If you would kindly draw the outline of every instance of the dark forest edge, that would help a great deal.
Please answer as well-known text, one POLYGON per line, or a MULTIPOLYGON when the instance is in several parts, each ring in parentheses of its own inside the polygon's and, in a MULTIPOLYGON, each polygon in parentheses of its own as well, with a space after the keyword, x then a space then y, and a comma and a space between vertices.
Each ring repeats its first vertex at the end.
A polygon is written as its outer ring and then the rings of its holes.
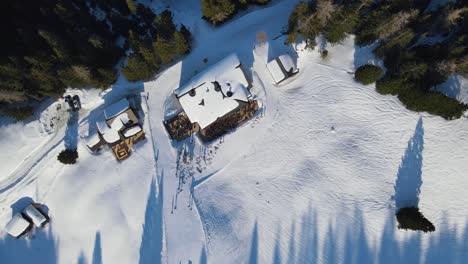
POLYGON ((439 92, 434 91, 434 87, 446 81, 450 75, 457 73, 468 78, 468 9, 466 1, 458 0, 454 3, 450 2, 435 10, 429 10, 430 0, 385 0, 381 1, 363 0, 314 0, 306 2, 302 2, 297 5, 289 18, 287 44, 293 43, 300 34, 304 38, 308 48, 313 49, 317 46, 317 39, 322 39, 332 45, 338 44, 345 40, 348 34, 355 34, 355 41, 357 45, 364 46, 378 42, 378 46, 373 50, 374 54, 383 60, 386 71, 383 77, 377 81, 376 88, 379 93, 397 95, 401 102, 410 110, 421 112, 427 112, 448 119, 460 118, 468 108, 468 106, 439 92))
POLYGON ((115 82, 118 76, 118 70, 122 57, 126 58, 122 68, 123 75, 130 81, 143 80, 153 77, 163 64, 169 63, 190 51, 191 34, 184 25, 175 26, 171 12, 166 10, 157 15, 149 8, 132 0, 115 0, 111 1, 101 0, 39 0, 35 1, 17 0, 6 0, 0 2, 0 27, 4 37, 0 43, 0 102, 18 102, 33 99, 40 99, 46 96, 57 98, 63 94, 66 87, 92 87, 105 88, 115 82))
POLYGON ((239 10, 246 9, 250 4, 264 5, 268 4, 271 0, 201 0, 201 3, 203 18, 209 22, 214 25, 219 25, 225 22, 234 16, 239 10))

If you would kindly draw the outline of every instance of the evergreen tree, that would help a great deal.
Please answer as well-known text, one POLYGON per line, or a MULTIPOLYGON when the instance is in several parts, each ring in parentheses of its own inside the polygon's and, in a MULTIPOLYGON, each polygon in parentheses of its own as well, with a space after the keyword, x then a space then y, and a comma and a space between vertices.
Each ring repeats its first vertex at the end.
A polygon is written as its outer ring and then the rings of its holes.
POLYGON ((325 37, 327 41, 333 44, 337 44, 342 42, 346 38, 348 34, 352 32, 357 24, 359 16, 359 12, 360 6, 353 7, 347 8, 349 7, 343 7, 333 13, 331 17, 326 24, 323 32, 325 37))
POLYGON ((203 16, 214 25, 218 24, 224 21, 233 15, 236 11, 236 7, 234 3, 230 0, 201 0, 202 10, 203 16))
POLYGON ((38 33, 47 43, 59 59, 65 59, 69 58, 71 53, 69 49, 66 47, 65 43, 59 36, 52 32, 45 30, 39 30, 38 33))
POLYGON ((134 0, 125 0, 128 8, 131 11, 129 12, 136 13, 137 9, 137 5, 135 4, 134 0))
POLYGON ((146 80, 154 76, 160 65, 153 65, 147 62, 142 56, 137 54, 138 55, 133 55, 127 58, 127 65, 121 68, 123 74, 127 80, 132 81, 142 80, 146 80))
POLYGON ((398 222, 398 228, 408 230, 419 230, 425 232, 431 232, 435 231, 434 225, 426 218, 420 212, 418 208, 412 207, 404 208, 399 209, 396 215, 398 222))
POLYGON ((171 40, 173 36, 174 32, 176 32, 176 27, 173 21, 173 17, 171 12, 169 10, 165 10, 153 21, 155 21, 157 29, 158 37, 165 40, 171 40))
POLYGON ((373 83, 378 80, 381 76, 383 72, 383 71, 380 67, 373 65, 368 64, 366 65, 360 66, 355 73, 355 79, 359 82, 365 85, 373 83))
POLYGON ((181 55, 184 54, 188 53, 190 51, 190 47, 189 43, 185 37, 184 37, 183 33, 179 32, 175 32, 174 35, 175 49, 176 47, 177 54, 181 55))

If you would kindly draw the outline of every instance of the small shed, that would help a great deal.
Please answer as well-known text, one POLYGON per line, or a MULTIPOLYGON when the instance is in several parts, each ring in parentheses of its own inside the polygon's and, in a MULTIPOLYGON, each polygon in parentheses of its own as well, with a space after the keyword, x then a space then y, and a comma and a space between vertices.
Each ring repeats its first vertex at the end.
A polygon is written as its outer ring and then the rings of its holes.
POLYGON ((290 77, 294 75, 299 71, 294 61, 290 55, 286 53, 267 63, 267 68, 273 78, 275 83, 278 84, 290 77))
POLYGON ((21 214, 17 212, 7 224, 4 229, 11 235, 16 238, 18 238, 27 233, 32 226, 32 224, 23 218, 21 214))
POLYGON ((36 206, 33 204, 31 204, 25 208, 23 212, 23 213, 27 219, 28 217, 36 227, 43 227, 48 221, 47 217, 39 210, 41 209, 36 208, 37 204, 36 206))

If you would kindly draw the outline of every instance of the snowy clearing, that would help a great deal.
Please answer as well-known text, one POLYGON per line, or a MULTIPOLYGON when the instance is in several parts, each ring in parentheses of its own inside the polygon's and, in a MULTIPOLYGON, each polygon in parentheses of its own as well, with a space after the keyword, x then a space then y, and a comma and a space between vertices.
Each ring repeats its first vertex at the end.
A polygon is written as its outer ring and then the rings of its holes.
POLYGON ((25 135, 40 126, 34 122, 13 124, 2 119, 0 129, 0 145, 7 149, 18 148, 23 150, 3 154, 0 181, 0 221, 2 226, 30 200, 46 204, 51 221, 43 230, 36 229, 26 238, 16 240, 0 230, 0 263, 9 263, 192 263, 463 263, 468 257, 468 197, 466 193, 468 164, 468 122, 466 118, 450 121, 423 113, 409 112, 395 97, 378 95, 373 85, 363 86, 354 81, 353 72, 360 65, 367 63, 380 64, 368 47, 354 47, 352 36, 341 45, 327 47, 330 55, 323 61, 318 52, 304 50, 303 43, 285 47, 281 35, 296 1, 274 1, 263 9, 251 8, 218 28, 213 28, 200 19, 199 0, 191 0, 188 4, 194 7, 187 11, 184 1, 147 2, 157 10, 170 7, 177 21, 186 24, 195 35, 195 47, 189 55, 157 76, 152 82, 130 84, 121 78, 113 88, 102 92, 95 90, 70 90, 80 94, 83 108, 75 119, 66 116, 68 121, 56 135, 57 141, 44 153, 33 158, 34 166, 21 166, 21 160, 54 135, 39 133, 25 141, 25 135), (253 83, 252 96, 260 102, 261 108, 255 117, 225 136, 207 145, 202 144, 196 135, 181 142, 171 142, 162 121, 174 113, 173 92, 197 74, 233 52, 237 54, 253 83), (146 139, 133 146, 132 157, 118 163, 110 150, 93 155, 78 141, 79 163, 69 166, 59 163, 56 158, 65 145, 78 140, 79 126, 85 123, 94 123, 104 108, 130 94, 142 95, 146 139), (437 228, 432 234, 398 230, 394 214, 398 204, 417 203, 422 212, 437 228), (275 86, 265 63, 286 52, 291 54, 301 72, 275 86), (257 32, 266 32, 268 42, 262 45, 256 44, 257 32), (24 173, 11 174, 18 166, 24 173), (228 39, 221 46, 218 41, 228 39))

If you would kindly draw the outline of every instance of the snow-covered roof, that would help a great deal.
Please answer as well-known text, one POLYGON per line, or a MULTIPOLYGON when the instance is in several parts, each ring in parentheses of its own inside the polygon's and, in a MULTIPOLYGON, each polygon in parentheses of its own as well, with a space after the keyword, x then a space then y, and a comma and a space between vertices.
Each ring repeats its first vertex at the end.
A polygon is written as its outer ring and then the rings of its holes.
POLYGON ((120 140, 120 136, 118 132, 117 131, 113 129, 109 129, 104 135, 103 133, 103 138, 106 142, 110 144, 115 143, 120 140))
POLYGON ((282 55, 278 57, 278 58, 282 65, 285 71, 292 74, 293 73, 297 73, 298 71, 297 67, 292 58, 289 54, 286 53, 282 55))
POLYGON ((124 124, 128 124, 131 121, 127 113, 125 112, 119 115, 119 117, 120 121, 124 124))
POLYGON ((187 93, 191 90, 198 87, 204 83, 217 81, 219 82, 223 80, 228 81, 242 83, 245 87, 249 87, 249 83, 244 73, 240 67, 240 60, 236 54, 231 54, 225 58, 194 77, 187 83, 183 86, 179 87, 174 93, 179 97, 187 93))
POLYGON ((86 145, 90 148, 92 148, 100 143, 101 140, 98 134, 93 130, 92 131, 88 136, 83 138, 84 141, 86 145))
POLYGON ((29 206, 27 206, 23 212, 25 215, 31 219, 35 226, 40 227, 44 224, 47 220, 42 213, 37 210, 31 203, 29 206))
POLYGON ((127 99, 125 98, 123 98, 115 103, 110 105, 105 108, 104 113, 105 119, 108 120, 126 111, 129 107, 129 103, 127 99))
POLYGON ((101 115, 96 122, 96 125, 98 130, 101 134, 105 134, 110 129, 105 119, 104 120, 104 116, 101 115))
MULTIPOLYGON (((103 138, 106 142, 111 144, 117 142, 120 138, 120 134, 119 136, 118 130, 109 127, 103 116, 102 116, 97 120, 96 125, 98 130, 101 134, 103 138)), ((121 120, 116 120, 118 121, 113 123, 121 123, 121 120)))
POLYGON ((116 131, 120 131, 123 127, 124 129, 124 125, 120 118, 117 117, 111 125, 111 129, 115 130, 116 131))
POLYGON ((267 63, 267 67, 274 80, 275 83, 278 83, 282 81, 287 78, 280 66, 280 65, 276 59, 267 63))
POLYGON ((26 231, 31 224, 22 217, 21 214, 17 213, 12 218, 7 224, 4 229, 11 235, 15 237, 19 236, 26 231))
POLYGON ((225 115, 239 106, 239 101, 248 102, 251 95, 247 88, 249 84, 242 70, 239 66, 240 62, 236 55, 231 55, 219 62, 206 71, 193 78, 189 83, 174 92, 179 98, 179 102, 192 123, 197 122, 202 129, 213 123, 216 119, 225 115))
POLYGON ((137 125, 132 127, 131 127, 124 130, 123 133, 124 137, 127 138, 133 136, 143 130, 142 129, 139 125, 137 125))
POLYGON ((289 54, 286 53, 271 61, 267 63, 267 67, 273 78, 276 84, 277 84, 286 79, 291 75, 298 72, 298 70, 292 58, 289 54))

